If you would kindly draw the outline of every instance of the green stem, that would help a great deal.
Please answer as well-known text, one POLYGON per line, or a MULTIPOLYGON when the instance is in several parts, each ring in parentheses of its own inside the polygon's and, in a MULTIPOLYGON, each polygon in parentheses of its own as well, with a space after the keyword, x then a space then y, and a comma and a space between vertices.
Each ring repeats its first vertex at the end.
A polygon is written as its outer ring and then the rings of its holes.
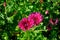
POLYGON ((25 38, 28 40, 29 38, 29 31, 26 31, 25 34, 25 38))

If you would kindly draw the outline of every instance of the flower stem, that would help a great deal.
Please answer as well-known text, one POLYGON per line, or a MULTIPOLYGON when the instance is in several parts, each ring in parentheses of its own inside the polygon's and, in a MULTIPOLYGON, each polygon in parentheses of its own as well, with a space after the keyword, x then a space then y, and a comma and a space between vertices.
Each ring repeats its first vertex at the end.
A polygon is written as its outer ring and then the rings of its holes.
POLYGON ((34 32, 37 32, 46 31, 48 30, 34 30, 34 32))

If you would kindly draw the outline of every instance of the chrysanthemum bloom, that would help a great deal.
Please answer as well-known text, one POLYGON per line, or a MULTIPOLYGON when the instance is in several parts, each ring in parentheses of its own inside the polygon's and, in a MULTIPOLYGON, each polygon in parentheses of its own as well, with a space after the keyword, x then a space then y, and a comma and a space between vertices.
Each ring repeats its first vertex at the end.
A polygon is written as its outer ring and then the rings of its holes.
POLYGON ((51 18, 49 21, 52 25, 56 25, 58 22, 58 18, 55 19, 55 20, 51 18))
POLYGON ((20 28, 25 31, 30 29, 34 24, 34 21, 32 19, 24 18, 18 23, 19 28, 20 28))
POLYGON ((46 9, 45 14, 49 14, 49 11, 47 10, 46 9))
POLYGON ((38 12, 34 12, 30 14, 28 18, 31 19, 33 19, 34 23, 34 25, 37 25, 42 22, 43 18, 43 15, 38 12))

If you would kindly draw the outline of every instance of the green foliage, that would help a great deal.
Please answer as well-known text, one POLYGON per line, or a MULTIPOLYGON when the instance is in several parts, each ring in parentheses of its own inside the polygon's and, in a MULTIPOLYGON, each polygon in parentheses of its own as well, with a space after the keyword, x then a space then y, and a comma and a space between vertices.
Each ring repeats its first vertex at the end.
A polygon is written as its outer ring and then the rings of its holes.
POLYGON ((60 0, 43 0, 43 3, 40 3, 40 0, 0 0, 0 40, 12 40, 10 39, 15 40, 59 40, 60 38, 60 34, 57 33, 60 33, 60 28, 59 30, 60 26, 59 28, 60 22, 59 24, 55 26, 54 24, 54 26, 52 25, 51 24, 52 28, 52 30, 50 31, 46 30, 46 26, 47 26, 50 18, 55 18, 53 19, 58 18, 60 21, 60 0), (25 32, 18 27, 18 23, 22 18, 27 17, 28 17, 29 14, 33 12, 41 12, 39 13, 43 14, 44 18, 44 21, 40 24, 37 26, 35 26, 28 31, 25 32), (45 13, 46 10, 49 10, 49 15, 48 17, 45 13), (6 6, 4 6, 4 2, 6 2, 6 6))

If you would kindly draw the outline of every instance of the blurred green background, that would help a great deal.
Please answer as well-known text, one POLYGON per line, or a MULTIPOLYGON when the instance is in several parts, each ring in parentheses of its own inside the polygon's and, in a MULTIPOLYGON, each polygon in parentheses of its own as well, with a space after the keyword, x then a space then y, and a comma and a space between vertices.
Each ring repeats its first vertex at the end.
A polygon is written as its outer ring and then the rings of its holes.
POLYGON ((60 0, 0 0, 0 40, 60 40, 60 28, 59 30, 60 27, 59 26, 60 24, 59 22, 58 25, 51 25, 52 29, 53 30, 49 31, 46 29, 46 27, 48 24, 50 18, 54 18, 52 19, 58 18, 59 20, 60 23, 60 20, 60 0), (21 30, 18 26, 18 23, 22 18, 27 17, 28 17, 29 14, 33 12, 41 12, 39 13, 43 14, 44 18, 44 20, 40 25, 36 26, 35 26, 28 31, 25 32, 21 30), (49 15, 46 15, 45 12, 47 10, 49 10, 49 15))

